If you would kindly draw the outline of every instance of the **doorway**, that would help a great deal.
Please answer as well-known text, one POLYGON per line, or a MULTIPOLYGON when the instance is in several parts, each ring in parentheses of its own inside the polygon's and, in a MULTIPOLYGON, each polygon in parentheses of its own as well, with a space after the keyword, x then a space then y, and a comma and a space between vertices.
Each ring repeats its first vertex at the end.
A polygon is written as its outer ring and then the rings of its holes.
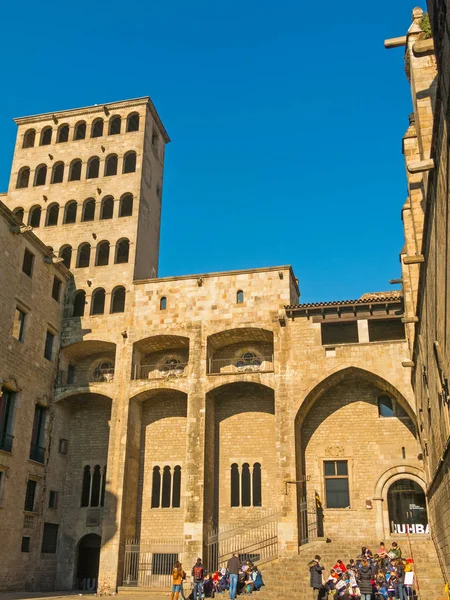
POLYGON ((101 541, 101 537, 96 534, 88 534, 81 539, 78 545, 77 564, 76 588, 80 590, 93 591, 97 590, 98 580, 100 555, 101 541))
POLYGON ((418 483, 410 479, 400 479, 392 484, 388 491, 388 505, 390 528, 392 534, 410 533, 415 534, 421 534, 428 533, 428 521, 425 494, 423 490, 418 483))

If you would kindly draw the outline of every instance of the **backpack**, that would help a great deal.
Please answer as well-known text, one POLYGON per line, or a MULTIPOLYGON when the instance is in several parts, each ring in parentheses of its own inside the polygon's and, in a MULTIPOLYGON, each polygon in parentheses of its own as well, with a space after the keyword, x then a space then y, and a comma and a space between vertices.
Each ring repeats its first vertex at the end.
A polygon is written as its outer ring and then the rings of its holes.
POLYGON ((194 579, 198 581, 203 579, 203 566, 201 565, 195 565, 193 569, 194 575, 194 579))

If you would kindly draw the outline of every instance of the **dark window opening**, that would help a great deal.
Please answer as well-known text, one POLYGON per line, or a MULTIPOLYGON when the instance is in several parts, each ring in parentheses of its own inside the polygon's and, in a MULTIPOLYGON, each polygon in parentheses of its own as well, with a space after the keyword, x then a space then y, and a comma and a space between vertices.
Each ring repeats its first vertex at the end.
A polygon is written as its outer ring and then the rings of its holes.
POLYGON ((104 241, 99 244, 97 248, 97 253, 96 266, 107 266, 109 261, 110 245, 108 241, 104 241))
POLYGON ((75 159, 72 163, 70 167, 69 176, 69 181, 77 181, 81 180, 82 161, 79 159, 75 159))
POLYGON ((64 174, 64 163, 60 162, 61 163, 57 163, 53 166, 52 173, 52 177, 51 182, 52 184, 61 183, 63 182, 64 174))
POLYGON ((54 334, 53 334, 49 331, 47 331, 46 336, 46 338, 44 350, 44 357, 48 360, 52 361, 53 352, 54 334))
POLYGON ((61 143, 68 142, 69 138, 69 125, 65 124, 60 127, 58 131, 57 142, 57 143, 61 143))
POLYGON ((59 212, 59 205, 57 204, 52 204, 47 210, 47 221, 46 225, 49 226, 57 226, 58 222, 59 212))
POLYGON ((0 449, 11 453, 14 436, 12 435, 13 431, 13 426, 15 403, 15 393, 5 388, 1 388, 0 405, 0 449))
POLYGON ((115 289, 113 293, 112 300, 111 313, 123 313, 125 309, 125 304, 126 292, 124 287, 120 287, 115 289))
POLYGON ((31 538, 28 536, 24 536, 23 538, 22 536, 21 547, 21 552, 27 553, 30 552, 30 544, 31 538))
POLYGON ((80 317, 84 316, 86 300, 86 296, 85 291, 81 290, 76 293, 74 300, 72 316, 76 317, 80 317))
POLYGON ((36 206, 30 211, 29 220, 29 225, 34 228, 38 228, 40 225, 41 213, 42 211, 40 206, 36 206))
POLYGON ((101 474, 100 465, 95 465, 92 480, 91 498, 90 505, 92 507, 98 507, 100 503, 101 485, 101 474))
POLYGON ((52 554, 56 553, 57 546, 58 528, 59 526, 56 524, 48 523, 44 523, 43 537, 42 540, 41 553, 45 553, 52 554))
POLYGON ((352 322, 332 323, 321 323, 322 345, 338 344, 345 343, 359 343, 357 321, 350 321, 352 322))
POLYGON ((120 116, 116 116, 112 118, 111 118, 109 122, 109 135, 115 135, 120 134, 121 130, 121 118, 120 116))
POLYGON ((158 133, 154 130, 152 133, 151 144, 154 151, 157 152, 159 143, 159 137, 158 133))
POLYGON ((231 507, 240 507, 240 483, 239 470, 238 465, 235 463, 231 465, 231 507))
POLYGON ((34 147, 35 143, 36 131, 33 129, 31 129, 26 131, 24 135, 23 144, 22 148, 29 148, 34 147))
MULTIPOLYGON (((24 337, 26 317, 26 313, 20 309, 21 308, 16 307, 13 328, 13 332, 12 334, 14 338, 21 342, 24 342, 24 337)), ((0 402, 1 405, 1 399, 0 402)))
POLYGON ((60 257, 61 259, 62 257, 64 266, 68 269, 70 269, 72 254, 72 250, 71 246, 64 246, 60 251, 60 257))
POLYGON ((52 132, 52 127, 48 127, 43 129, 41 133, 40 144, 41 146, 45 145, 49 145, 51 144, 52 132))
POLYGON ((53 509, 57 509, 58 505, 58 492, 53 490, 50 490, 49 495, 49 508, 53 509))
POLYGON ((118 159, 117 155, 108 156, 105 162, 105 170, 104 175, 107 176, 112 176, 117 175, 118 163, 118 159))
POLYGON ((46 182, 47 170, 47 166, 45 165, 41 165, 36 169, 35 178, 35 186, 44 186, 46 182))
POLYGON ((262 507, 262 500, 261 477, 261 463, 255 463, 253 467, 252 492, 253 490, 253 507, 262 507))
POLYGON ((84 122, 79 122, 81 123, 77 123, 75 127, 74 140, 80 140, 85 139, 86 135, 86 123, 84 122))
POLYGON ((134 152, 130 152, 125 155, 123 165, 123 173, 131 173, 136 171, 136 153, 134 152))
POLYGON ((101 137, 103 134, 103 124, 104 124, 102 119, 98 119, 93 122, 92 126, 91 135, 92 138, 101 137))
POLYGON ((77 203, 74 201, 70 201, 72 202, 67 203, 65 208, 64 223, 65 224, 73 224, 76 222, 77 208, 77 203))
POLYGON ((80 247, 78 251, 78 256, 77 267, 82 268, 88 267, 90 262, 90 255, 91 249, 90 244, 86 243, 81 246, 80 247))
POLYGON ((378 411, 380 417, 394 417, 395 415, 394 410, 394 406, 393 402, 391 398, 385 395, 378 397, 378 411))
POLYGON ((173 477, 172 494, 172 508, 179 508, 181 499, 181 468, 178 464, 174 469, 173 477))
POLYGON ((250 468, 248 463, 244 463, 242 467, 241 481, 242 483, 242 506, 247 507, 251 506, 251 483, 250 468))
POLYGON ((52 298, 59 302, 62 285, 62 282, 58 277, 54 276, 53 284, 52 289, 52 298))
POLYGON ((98 157, 94 157, 89 160, 87 168, 87 176, 86 174, 87 179, 97 178, 99 175, 99 168, 100 162, 98 157))
POLYGON ((59 442, 59 446, 58 449, 59 453, 64 454, 64 455, 68 453, 68 440, 66 439, 60 438, 59 442))
POLYGON ((121 199, 120 204, 119 217, 123 217, 130 216, 132 215, 133 207, 133 196, 130 194, 125 194, 121 199))
POLYGON ((34 512, 35 498, 36 492, 37 482, 33 480, 28 480, 27 485, 25 499, 24 510, 28 512, 34 512))
POLYGON ((23 272, 30 277, 32 276, 33 269, 34 263, 34 255, 27 249, 25 249, 24 253, 22 269, 23 272))
POLYGON ((162 485, 162 500, 161 504, 162 508, 169 508, 171 499, 170 495, 171 489, 171 470, 169 466, 165 466, 163 470, 162 485))
POLYGON ((368 321, 369 341, 372 342, 380 341, 401 340, 405 340, 405 329, 401 319, 374 319, 368 321))
POLYGON ((117 245, 116 258, 116 264, 121 264, 128 263, 129 257, 129 239, 125 239, 120 241, 117 245))
POLYGON ((106 466, 105 464, 103 471, 101 489, 100 501, 100 505, 103 507, 105 503, 106 483, 106 466))
POLYGON ((90 199, 85 202, 83 211, 82 220, 83 222, 92 221, 94 220, 95 214, 95 201, 94 199, 90 199))
POLYGON ((90 466, 86 465, 83 471, 82 488, 81 503, 81 507, 85 507, 89 506, 90 495, 91 481, 91 473, 90 466))
POLYGON ((244 292, 241 290, 239 290, 236 295, 236 303, 238 303, 239 304, 244 302, 244 292))
POLYGON ((28 167, 23 167, 19 172, 16 186, 18 189, 27 188, 29 184, 30 174, 30 168, 28 167))
POLYGON ((139 130, 139 114, 135 113, 133 113, 128 116, 127 121, 127 132, 134 132, 139 130))
POLYGON ((100 219, 111 219, 113 218, 114 208, 114 199, 110 196, 105 198, 104 199, 101 206, 101 210, 100 219))
POLYGON ((167 299, 166 297, 162 297, 160 300, 160 310, 166 310, 167 308, 167 299))
POLYGON ((91 315, 99 315, 104 314, 105 298, 105 290, 101 288, 97 290, 93 293, 92 300, 92 308, 91 315))
POLYGON ((22 208, 16 208, 13 212, 16 218, 22 223, 23 223, 24 215, 24 209, 22 208))
POLYGON ((160 504, 161 480, 160 466, 156 466, 153 468, 152 485, 151 508, 159 508, 160 504))
POLYGON ((348 465, 347 461, 324 461, 325 492, 327 508, 350 508, 348 472, 348 465))

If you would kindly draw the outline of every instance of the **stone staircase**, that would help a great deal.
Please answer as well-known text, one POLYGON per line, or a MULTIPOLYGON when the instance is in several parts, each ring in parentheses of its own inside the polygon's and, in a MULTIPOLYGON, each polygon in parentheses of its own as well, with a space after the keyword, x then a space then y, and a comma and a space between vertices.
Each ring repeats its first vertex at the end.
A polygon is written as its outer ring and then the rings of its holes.
MULTIPOLYGON (((275 562, 261 567, 265 585, 257 596, 258 600, 278 600, 282 598, 293 598, 299 600, 312 600, 312 593, 309 583, 309 571, 308 564, 316 554, 321 556, 321 561, 325 568, 324 574, 329 574, 329 570, 340 558, 346 565, 350 558, 354 558, 360 553, 362 545, 367 545, 375 553, 380 541, 373 542, 361 541, 357 539, 338 539, 334 538, 330 543, 320 540, 312 542, 301 547, 298 555, 287 558, 282 558, 275 562)), ((426 536, 412 539, 411 544, 414 562, 415 582, 414 588, 419 600, 445 600, 444 589, 444 582, 435 549, 431 538, 426 536)), ((411 558, 411 553, 407 539, 395 538, 402 550, 403 558, 411 558)), ((393 539, 385 539, 385 545, 389 548, 393 539)))

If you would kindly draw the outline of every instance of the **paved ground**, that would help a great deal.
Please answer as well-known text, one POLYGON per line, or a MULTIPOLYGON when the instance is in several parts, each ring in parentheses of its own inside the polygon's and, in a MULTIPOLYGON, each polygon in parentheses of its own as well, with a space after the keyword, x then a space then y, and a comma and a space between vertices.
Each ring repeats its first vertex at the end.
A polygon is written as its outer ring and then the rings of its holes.
POLYGON ((54 600, 58 599, 65 600, 80 600, 80 598, 85 598, 85 600, 95 600, 98 598, 102 598, 104 600, 144 600, 145 598, 149 598, 149 600, 166 600, 171 597, 169 592, 152 592, 130 593, 117 594, 112 596, 105 595, 101 597, 94 594, 73 594, 73 592, 22 592, 13 592, 9 593, 0 593, 0 600, 26 600, 30 599, 49 600, 54 600))

